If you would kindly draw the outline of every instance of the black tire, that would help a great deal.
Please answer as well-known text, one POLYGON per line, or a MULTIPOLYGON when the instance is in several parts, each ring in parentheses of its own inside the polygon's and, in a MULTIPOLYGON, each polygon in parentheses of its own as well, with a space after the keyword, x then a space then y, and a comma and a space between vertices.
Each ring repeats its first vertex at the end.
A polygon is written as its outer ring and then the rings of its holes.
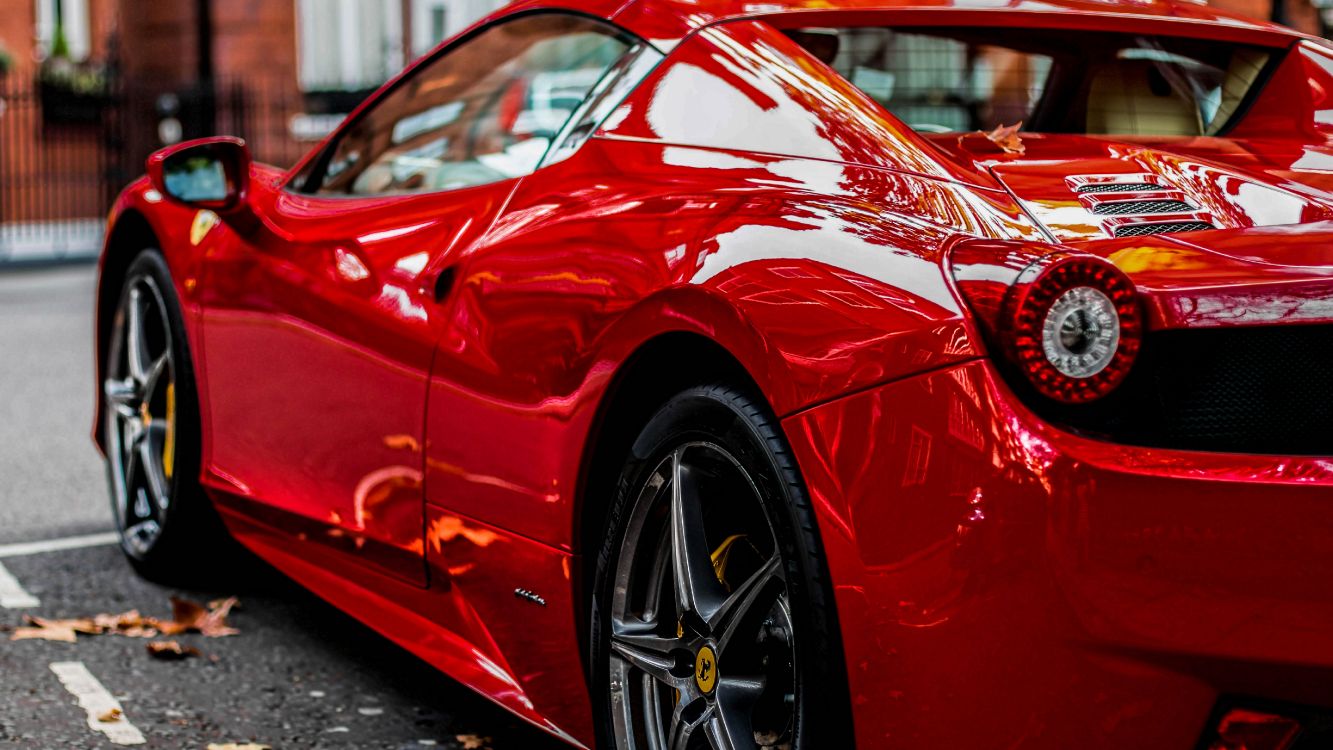
MULTIPOLYGON (((748 477, 768 526, 785 572, 783 584, 789 600, 794 691, 791 730, 786 741, 767 739, 764 746, 812 750, 853 748, 845 669, 833 597, 813 511, 786 440, 769 406, 746 390, 721 383, 691 387, 668 400, 644 427, 629 449, 608 514, 608 531, 595 563, 590 621, 590 667, 599 747, 610 749, 654 744, 616 736, 618 721, 624 736, 637 732, 626 728, 624 698, 618 710, 612 700, 613 620, 625 627, 613 612, 626 599, 614 600, 617 575, 624 590, 626 580, 638 580, 631 563, 645 545, 627 545, 627 532, 650 512, 634 510, 643 503, 650 481, 660 487, 664 457, 685 455, 683 446, 706 444, 719 446, 748 477)), ((716 544, 718 534, 706 528, 732 512, 708 509, 709 501, 701 499, 708 548, 716 544)), ((757 702, 744 712, 755 719, 739 735, 778 736, 760 731, 757 702)), ((719 648, 716 656, 718 680, 728 671, 727 655, 719 648)), ((675 706, 695 698, 675 688, 675 706)), ((728 592, 734 590, 720 571, 716 574, 728 592)), ((720 692, 698 698, 715 698, 719 707, 723 702, 720 692)), ((689 748, 711 746, 691 739, 689 748)), ((644 673, 643 681, 652 686, 654 677, 644 673)), ((663 583, 648 583, 647 587, 662 590, 663 583)), ((620 680, 631 674, 620 667, 620 680)), ((628 662, 621 653, 616 664, 628 662)), ((666 609, 652 603, 650 610, 666 609)), ((670 547, 672 538, 659 544, 670 547)))
MULTIPOLYGON (((107 394, 103 436, 107 454, 107 473, 113 513, 121 536, 121 548, 133 568, 144 578, 164 583, 204 585, 214 582, 215 575, 237 563, 239 548, 227 532, 199 483, 201 455, 200 412, 197 387, 181 307, 168 267, 159 250, 149 248, 141 251, 128 267, 117 304, 103 369, 108 393, 112 379, 131 379, 126 359, 128 306, 133 288, 141 299, 149 290, 158 309, 155 321, 144 317, 141 329, 149 329, 162 338, 156 342, 163 353, 171 353, 167 368, 173 393, 174 409, 167 434, 172 445, 170 458, 161 450, 162 472, 169 483, 164 494, 170 501, 152 505, 158 531, 151 540, 128 534, 132 515, 128 499, 121 500, 122 488, 128 498, 134 489, 120 478, 130 473, 122 462, 118 475, 116 451, 125 441, 122 425, 115 414, 116 406, 107 394)), ((152 411, 160 407, 161 387, 140 399, 152 411)))

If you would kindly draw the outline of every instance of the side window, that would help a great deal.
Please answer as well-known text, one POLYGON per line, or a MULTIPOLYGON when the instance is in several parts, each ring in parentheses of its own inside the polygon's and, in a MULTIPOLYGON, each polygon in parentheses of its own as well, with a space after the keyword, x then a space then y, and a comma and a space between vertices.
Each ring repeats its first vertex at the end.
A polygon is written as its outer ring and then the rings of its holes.
POLYGON ((323 195, 379 196, 441 191, 489 183, 532 173, 563 126, 606 72, 630 49, 633 42, 602 23, 561 13, 522 17, 490 27, 421 68, 384 96, 344 131, 304 189, 323 195))

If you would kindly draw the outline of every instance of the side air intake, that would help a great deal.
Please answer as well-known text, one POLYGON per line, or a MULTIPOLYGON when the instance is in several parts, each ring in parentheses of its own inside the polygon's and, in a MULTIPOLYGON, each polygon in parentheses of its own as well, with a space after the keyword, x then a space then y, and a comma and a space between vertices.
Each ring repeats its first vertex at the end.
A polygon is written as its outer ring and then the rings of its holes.
POLYGON ((1076 190, 1080 194, 1137 192, 1149 192, 1161 190, 1161 186, 1148 183, 1096 183, 1079 186, 1076 190))
POLYGON ((1215 229, 1214 225, 1208 222, 1200 221, 1177 221, 1179 222, 1147 223, 1123 225, 1116 228, 1113 234, 1117 237, 1132 237, 1162 234, 1188 232, 1215 229))
POLYGON ((1137 200, 1108 202, 1097 204, 1093 209, 1093 213, 1097 215, 1143 215, 1181 213, 1189 213, 1196 210, 1193 206, 1182 201, 1176 200, 1137 200))

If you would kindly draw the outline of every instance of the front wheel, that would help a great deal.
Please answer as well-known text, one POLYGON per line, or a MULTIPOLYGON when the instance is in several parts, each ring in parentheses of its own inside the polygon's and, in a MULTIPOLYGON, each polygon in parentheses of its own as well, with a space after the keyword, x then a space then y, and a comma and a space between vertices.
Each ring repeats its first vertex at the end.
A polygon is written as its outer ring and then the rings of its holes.
POLYGON ((233 547, 198 483, 200 434, 195 381, 180 308, 165 260, 156 250, 144 250, 134 259, 127 271, 113 321, 104 370, 103 395, 103 437, 112 505, 123 551, 139 573, 151 579, 176 582, 214 570, 233 547))
POLYGON ((610 512, 610 533, 596 564, 591 659, 601 711, 601 746, 627 750, 720 750, 850 748, 844 677, 832 601, 810 506, 775 419, 763 403, 730 385, 709 385, 690 389, 675 396, 649 421, 630 450, 610 512))

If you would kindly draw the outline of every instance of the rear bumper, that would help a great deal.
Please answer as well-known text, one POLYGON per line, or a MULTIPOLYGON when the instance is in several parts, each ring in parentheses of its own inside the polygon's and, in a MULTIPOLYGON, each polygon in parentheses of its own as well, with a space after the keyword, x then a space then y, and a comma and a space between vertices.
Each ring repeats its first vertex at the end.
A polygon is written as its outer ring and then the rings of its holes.
POLYGON ((1333 705, 1333 460, 1193 453, 1116 445, 1079 438, 1048 426, 1018 404, 986 361, 975 361, 857 394, 791 417, 784 422, 816 504, 838 602, 860 746, 969 747, 1193 748, 1221 695, 1243 695, 1310 705, 1333 705))

